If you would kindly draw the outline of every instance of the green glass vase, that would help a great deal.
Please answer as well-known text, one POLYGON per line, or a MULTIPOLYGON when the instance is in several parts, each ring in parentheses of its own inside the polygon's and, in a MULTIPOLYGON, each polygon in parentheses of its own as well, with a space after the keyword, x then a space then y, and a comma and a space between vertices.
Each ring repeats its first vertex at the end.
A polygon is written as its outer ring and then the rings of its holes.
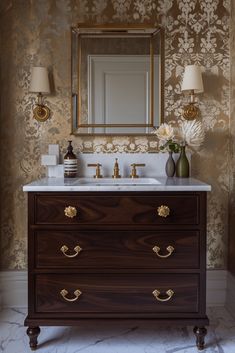
POLYGON ((181 146, 180 151, 180 155, 177 161, 176 166, 176 177, 187 178, 189 177, 189 162, 187 158, 185 150, 185 146, 181 146))

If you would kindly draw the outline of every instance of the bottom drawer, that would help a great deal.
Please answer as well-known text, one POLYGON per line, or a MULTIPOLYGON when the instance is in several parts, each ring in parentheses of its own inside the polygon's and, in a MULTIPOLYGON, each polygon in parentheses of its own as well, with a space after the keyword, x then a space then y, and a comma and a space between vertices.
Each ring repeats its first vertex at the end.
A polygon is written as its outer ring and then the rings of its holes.
POLYGON ((198 312, 199 304, 198 290, 199 286, 199 276, 195 274, 95 274, 47 275, 36 275, 36 299, 35 308, 37 313, 66 313, 148 313, 152 312, 161 313, 194 313, 198 312))

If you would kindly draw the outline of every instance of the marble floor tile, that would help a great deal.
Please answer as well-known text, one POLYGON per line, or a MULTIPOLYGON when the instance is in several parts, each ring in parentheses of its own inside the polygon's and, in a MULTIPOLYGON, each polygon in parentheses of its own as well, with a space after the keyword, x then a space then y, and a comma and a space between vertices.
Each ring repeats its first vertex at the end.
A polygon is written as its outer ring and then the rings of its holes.
MULTIPOLYGON (((82 323, 76 327, 41 327, 41 333, 39 337, 38 353, 44 353, 133 353, 197 353, 198 351, 195 345, 195 337, 192 331, 193 327, 167 326, 163 326, 157 325, 153 322, 117 321, 111 323, 109 322, 100 324, 98 327, 96 323, 82 323)), ((208 315, 210 319, 210 324, 206 338, 206 347, 203 353, 235 353, 235 321, 227 311, 223 308, 208 308, 208 315)), ((26 309, 12 309, 4 309, 0 314, 0 352, 9 353, 26 353, 31 351, 28 345, 28 338, 26 334, 26 328, 22 325, 26 314, 26 309)))

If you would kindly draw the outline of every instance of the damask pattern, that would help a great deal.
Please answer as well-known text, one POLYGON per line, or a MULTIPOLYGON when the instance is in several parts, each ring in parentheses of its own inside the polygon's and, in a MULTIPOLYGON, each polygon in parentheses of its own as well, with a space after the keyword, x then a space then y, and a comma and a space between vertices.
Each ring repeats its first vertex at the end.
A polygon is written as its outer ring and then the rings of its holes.
MULTIPOLYGON (((230 104, 230 112, 231 116, 230 129, 230 152, 231 156, 230 161, 230 192, 229 213, 229 241, 228 246, 229 244, 229 268, 231 272, 235 275, 235 260, 234 256, 235 242, 234 232, 235 226, 235 121, 234 117, 235 115, 235 66, 231 64, 231 68, 230 72, 231 76, 230 89, 231 89, 230 96, 231 103, 230 104)), ((235 2, 233 1, 231 5, 232 9, 230 10, 233 15, 231 21, 231 29, 230 33, 231 37, 231 49, 230 51, 231 55, 230 59, 233 64, 235 60, 235 2)))
MULTIPOLYGON (((22 191, 22 185, 43 175, 46 171, 40 165, 40 155, 46 152, 48 143, 59 143, 64 153, 70 133, 70 46, 70 26, 82 22, 94 23, 111 22, 138 22, 158 23, 165 27, 165 114, 167 122, 181 117, 181 109, 184 99, 180 91, 180 81, 185 64, 196 63, 202 66, 203 71, 205 91, 199 98, 202 121, 206 130, 206 141, 202 149, 194 155, 192 161, 193 175, 211 184, 212 191, 208 198, 208 268, 224 268, 226 263, 227 233, 228 226, 227 219, 228 206, 230 149, 229 144, 229 94, 230 74, 229 34, 230 4, 229 0, 79 0, 29 0, 16 1, 2 0, 0 5, 1 21, 1 93, 2 97, 1 112, 1 127, 0 136, 2 145, 1 152, 1 253, 2 269, 24 269, 26 265, 26 196, 22 191), (53 74, 54 82, 54 90, 51 96, 47 97, 47 103, 52 112, 51 118, 42 125, 32 118, 32 108, 35 102, 35 97, 28 93, 30 69, 34 65, 48 66, 53 74)), ((73 137, 73 143, 76 151, 91 152, 104 152, 108 153, 119 152, 127 153, 136 152, 157 152, 158 144, 155 137, 125 137, 73 137)))

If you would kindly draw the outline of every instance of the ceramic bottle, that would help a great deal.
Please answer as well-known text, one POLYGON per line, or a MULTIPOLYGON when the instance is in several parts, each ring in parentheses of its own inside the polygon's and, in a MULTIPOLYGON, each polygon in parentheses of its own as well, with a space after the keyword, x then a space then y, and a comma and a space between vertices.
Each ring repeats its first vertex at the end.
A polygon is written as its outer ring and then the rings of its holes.
POLYGON ((165 171, 167 176, 169 177, 173 177, 175 173, 175 162, 172 156, 173 152, 171 151, 169 151, 169 156, 165 166, 165 171))
POLYGON ((185 145, 182 145, 180 149, 180 155, 176 163, 176 177, 187 178, 189 177, 189 163, 188 159, 186 155, 185 149, 185 145))

